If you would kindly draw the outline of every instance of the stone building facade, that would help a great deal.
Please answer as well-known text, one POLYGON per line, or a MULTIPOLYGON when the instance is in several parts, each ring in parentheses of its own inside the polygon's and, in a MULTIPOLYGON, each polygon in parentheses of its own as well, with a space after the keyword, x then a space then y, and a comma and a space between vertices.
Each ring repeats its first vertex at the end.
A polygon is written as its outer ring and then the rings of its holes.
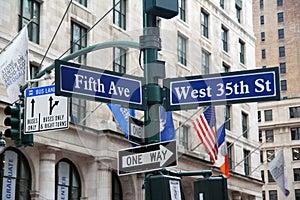
POLYGON ((273 0, 269 1, 265 0, 253 0, 253 21, 256 40, 255 44, 256 48, 256 64, 257 68, 279 67, 280 76, 280 88, 281 100, 274 102, 266 102, 258 104, 259 135, 262 145, 261 152, 261 175, 265 183, 263 187, 263 198, 267 200, 270 199, 300 199, 299 170, 299 150, 300 118, 300 98, 299 75, 300 71, 299 64, 299 50, 300 45, 299 34, 299 27, 300 2, 293 0, 273 0), (268 171, 267 163, 271 161, 281 149, 283 149, 290 189, 290 195, 285 197, 268 171))
MULTIPOLYGON (((0 155, 3 162, 1 174, 1 198, 38 199, 134 199, 138 200, 146 198, 143 190, 144 174, 140 173, 124 176, 117 176, 117 152, 122 149, 131 147, 106 104, 73 97, 70 100, 70 129, 34 133, 34 147, 16 147, 10 138, 5 138, 8 148, 0 155), (8 177, 9 163, 15 166, 8 177)), ((23 25, 35 17, 29 26, 29 57, 31 74, 45 69, 58 59, 91 45, 120 40, 124 41, 139 42, 139 36, 143 34, 142 1, 120 1, 72 0, 74 1, 18 0, 6 1, 0 0, 0 49, 4 48, 14 37, 23 25), (51 42, 56 30, 58 35, 51 42)), ((252 23, 252 2, 239 0, 193 0, 189 1, 181 0, 179 4, 179 15, 169 20, 157 18, 162 42, 162 49, 158 54, 158 59, 166 61, 166 77, 170 78, 206 74, 216 74, 223 72, 255 69, 255 40, 252 23)), ((217 120, 217 128, 226 122, 226 139, 230 161, 231 176, 228 180, 228 192, 230 200, 247 200, 262 199, 262 183, 258 169, 259 161, 257 118, 257 103, 245 103, 244 104, 222 105, 216 106, 217 120)), ((205 110, 199 107, 198 109, 176 111, 172 112, 175 126, 178 157, 178 166, 170 169, 176 171, 187 171, 212 170, 214 175, 220 175, 220 170, 214 166, 194 130, 191 122, 205 110)), ((143 77, 143 72, 139 64, 139 49, 122 46, 111 48, 105 48, 74 59, 70 61, 98 68, 143 77)), ((185 199, 193 199, 193 181, 199 177, 182 177, 182 186, 185 199)), ((9 103, 3 84, 0 95, 1 104, 0 121, 4 120, 3 110, 9 103)), ((32 87, 53 84, 54 79, 31 83, 32 87)), ((136 116, 142 118, 144 113, 138 110, 136 116)), ((1 130, 6 128, 2 123, 1 130)))

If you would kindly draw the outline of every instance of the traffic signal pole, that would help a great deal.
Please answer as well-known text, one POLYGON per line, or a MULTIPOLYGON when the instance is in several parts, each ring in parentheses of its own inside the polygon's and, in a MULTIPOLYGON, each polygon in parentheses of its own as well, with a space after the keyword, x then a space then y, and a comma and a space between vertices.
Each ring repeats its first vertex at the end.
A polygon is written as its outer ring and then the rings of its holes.
MULTIPOLYGON (((157 59, 158 51, 158 47, 155 47, 155 45, 150 45, 151 47, 150 49, 148 45, 143 51, 144 53, 144 76, 145 84, 144 91, 146 95, 147 107, 144 112, 145 132, 145 143, 148 144, 158 142, 160 142, 160 135, 159 108, 161 99, 160 92, 160 88, 158 84, 158 79, 154 77, 154 73, 148 73, 155 70, 153 63, 155 63, 157 59)), ((159 31, 156 20, 156 16, 150 15, 145 12, 145 3, 144 1, 143 12, 143 34, 146 43, 156 43, 153 40, 159 39, 159 31)))

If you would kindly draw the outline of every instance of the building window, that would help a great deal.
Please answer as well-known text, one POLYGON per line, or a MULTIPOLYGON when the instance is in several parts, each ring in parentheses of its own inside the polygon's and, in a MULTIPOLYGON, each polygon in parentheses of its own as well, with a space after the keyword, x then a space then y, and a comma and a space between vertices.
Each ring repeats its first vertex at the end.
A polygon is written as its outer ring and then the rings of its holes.
POLYGON ((261 40, 262 42, 265 41, 265 32, 261 32, 261 40))
POLYGON ((273 120, 272 117, 272 110, 266 110, 265 109, 264 114, 265 121, 272 121, 273 120))
POLYGON ((114 24, 123 29, 126 30, 126 0, 114 0, 113 2, 115 6, 114 5, 113 20, 114 24))
POLYGON ((268 171, 268 183, 270 183, 275 182, 275 181, 269 170, 268 171))
POLYGON ((184 146, 185 149, 189 149, 188 144, 188 127, 185 125, 181 123, 178 125, 180 126, 179 131, 179 145, 180 143, 183 147, 184 146))
POLYGON ((259 135, 259 142, 262 143, 262 131, 260 129, 258 133, 259 135))
POLYGON ((225 127, 227 130, 231 130, 231 105, 226 105, 225 108, 225 127))
POLYGON ((293 171, 294 177, 294 181, 300 181, 300 168, 294 168, 293 171))
POLYGON ((258 111, 258 122, 261 122, 261 111, 258 111))
POLYGON ((238 22, 241 23, 241 13, 242 9, 241 5, 236 4, 235 6, 236 10, 236 17, 238 22))
POLYGON ((113 71, 121 73, 126 73, 126 50, 122 48, 115 47, 114 50, 114 56, 113 67, 113 71))
POLYGON ((201 33, 204 37, 208 38, 209 37, 208 34, 209 33, 208 30, 209 25, 208 23, 208 19, 209 15, 204 11, 202 9, 201 14, 201 33))
POLYGON ((298 128, 293 128, 289 129, 291 130, 291 139, 294 140, 300 140, 300 127, 296 127, 298 128))
POLYGON ((277 191, 278 190, 269 190, 269 200, 278 200, 277 191))
POLYGON ((281 91, 286 91, 287 89, 287 80, 282 80, 281 79, 280 84, 281 91))
POLYGON ((70 110, 71 122, 78 124, 85 124, 85 119, 84 121, 86 114, 86 100, 78 98, 72 97, 73 98, 69 98, 70 104, 70 110))
POLYGON ((275 150, 267 150, 266 152, 267 158, 267 162, 270 162, 274 159, 275 155, 275 150))
POLYGON ((283 6, 283 0, 277 0, 277 6, 283 6))
POLYGON ((221 32, 222 32, 221 36, 222 38, 222 47, 225 52, 228 52, 228 29, 227 29, 224 27, 223 26, 221 32))
POLYGON ((202 51, 202 75, 210 74, 209 73, 209 61, 210 55, 207 51, 203 50, 202 51))
POLYGON ((263 151, 260 151, 260 163, 264 163, 263 155, 263 151))
POLYGON ((280 72, 281 74, 285 74, 286 72, 286 63, 284 62, 279 64, 280 68, 280 72))
POLYGON ((56 174, 55 178, 56 194, 56 199, 69 199, 80 200, 81 194, 81 182, 78 171, 72 162, 66 159, 63 159, 56 164, 56 174))
MULTIPOLYGON (((30 77, 29 77, 32 81, 38 73, 39 71, 39 67, 30 63, 30 77)), ((32 82, 31 85, 31 87, 38 87, 38 82, 32 82)))
POLYGON ((263 25, 264 25, 264 16, 262 16, 264 15, 260 16, 260 24, 263 25))
POLYGON ((19 30, 21 30, 29 21, 35 17, 35 19, 31 21, 31 22, 28 26, 28 34, 29 40, 35 43, 39 44, 39 39, 40 19, 40 4, 38 1, 32 0, 21 0, 20 10, 19 19, 19 30))
POLYGON ((283 12, 279 12, 278 14, 277 12, 277 19, 278 23, 280 23, 284 22, 284 17, 283 12))
POLYGON ((87 0, 75 0, 75 2, 77 2, 86 7, 87 7, 87 0))
POLYGON ((222 72, 230 72, 230 66, 223 62, 222 63, 222 70, 223 68, 222 72))
POLYGON ((186 1, 184 0, 179 0, 178 5, 179 3, 179 12, 180 18, 182 21, 186 21, 186 1))
POLYGON ((19 151, 15 149, 8 147, 0 156, 0 163, 1 171, 0 169, 1 180, 0 189, 1 199, 9 199, 7 198, 9 195, 10 199, 30 199, 31 183, 31 171, 28 162, 23 154, 19 151))
POLYGON ((178 36, 178 48, 177 46, 178 50, 177 48, 178 52, 178 63, 179 63, 186 66, 187 65, 186 61, 187 63, 186 58, 186 44, 187 40, 183 37, 179 35, 178 36))
POLYGON ((224 0, 220 0, 220 6, 223 10, 225 7, 224 0))
POLYGON ((244 153, 244 172, 246 176, 250 174, 250 151, 244 149, 243 151, 244 153))
POLYGON ((295 200, 300 200, 300 189, 295 189, 295 200))
POLYGON ((279 41, 280 39, 284 39, 284 29, 278 29, 278 37, 279 41))
POLYGON ((300 148, 292 148, 292 152, 293 160, 300 160, 300 148))
POLYGON ((234 167, 233 162, 234 164, 233 155, 233 143, 231 143, 227 142, 227 146, 228 160, 229 169, 233 169, 233 165, 234 167))
POLYGON ((239 51, 240 59, 240 63, 245 64, 245 43, 243 41, 239 40, 239 51))
POLYGON ((267 58, 266 57, 266 50, 264 49, 261 50, 262 58, 263 59, 267 58))
MULTIPOLYGON (((71 49, 71 53, 73 53, 83 48, 87 47, 87 36, 86 38, 87 29, 81 26, 74 22, 72 22, 71 25, 71 43, 70 41, 71 49)), ((78 57, 76 58, 78 59, 77 62, 82 64, 86 64, 86 61, 87 55, 85 54, 78 57)))
POLYGON ((265 191, 262 191, 262 200, 266 200, 266 198, 265 191))
POLYGON ((264 174, 264 170, 261 170, 261 179, 264 183, 265 179, 264 174))
POLYGON ((289 110, 290 114, 290 118, 300 118, 300 106, 296 107, 290 107, 289 110))
POLYGON ((264 0, 260 0, 260 9, 263 9, 264 7, 264 0))
POLYGON ((279 57, 285 57, 285 48, 286 47, 283 46, 279 47, 279 57))
POLYGON ((121 200, 123 199, 122 195, 123 197, 122 187, 121 183, 117 174, 113 171, 112 174, 112 197, 113 195, 112 199, 115 200, 121 200))
POLYGON ((248 138, 248 115, 246 113, 242 112, 242 127, 243 137, 248 138))
POLYGON ((266 142, 269 143, 274 142, 274 137, 273 130, 266 130, 265 132, 266 142))

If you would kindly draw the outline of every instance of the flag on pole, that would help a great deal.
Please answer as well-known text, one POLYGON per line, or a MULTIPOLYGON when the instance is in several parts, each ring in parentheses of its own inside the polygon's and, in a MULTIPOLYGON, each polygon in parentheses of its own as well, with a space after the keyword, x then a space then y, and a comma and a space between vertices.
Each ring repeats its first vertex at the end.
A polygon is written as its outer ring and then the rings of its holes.
POLYGON ((197 134, 209 155, 214 164, 217 159, 218 152, 217 141, 217 135, 215 129, 216 120, 215 115, 215 110, 213 106, 209 106, 193 123, 194 128, 197 134))
POLYGON ((161 141, 167 141, 172 140, 176 138, 176 132, 174 126, 172 115, 172 112, 166 112, 162 105, 161 107, 160 105, 160 115, 161 133, 161 141))
POLYGON ((281 190, 286 197, 289 195, 290 191, 289 187, 288 180, 287 172, 285 164, 284 157, 283 149, 281 149, 272 161, 268 163, 268 167, 271 174, 281 190))
POLYGON ((25 26, 20 32, 19 34, 12 42, 0 55, 0 73, 1 79, 4 84, 6 88, 7 93, 11 103, 13 103, 19 99, 20 85, 25 85, 25 72, 28 66, 28 35, 27 26, 25 26))
POLYGON ((129 116, 135 117, 135 110, 127 108, 121 107, 120 105, 112 104, 107 104, 110 109, 112 112, 116 121, 122 130, 125 134, 125 137, 128 138, 129 132, 128 128, 129 120, 129 116))
POLYGON ((219 167, 223 174, 228 178, 230 177, 229 171, 229 167, 228 156, 227 147, 225 139, 226 134, 225 129, 225 124, 224 124, 217 130, 218 142, 218 154, 217 159, 215 163, 215 166, 219 167))

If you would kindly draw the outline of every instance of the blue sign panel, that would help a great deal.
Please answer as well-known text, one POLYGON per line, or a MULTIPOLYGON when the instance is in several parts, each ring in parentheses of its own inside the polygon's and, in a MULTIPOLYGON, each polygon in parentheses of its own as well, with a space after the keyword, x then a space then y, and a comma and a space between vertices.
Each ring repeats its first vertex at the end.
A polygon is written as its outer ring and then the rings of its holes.
POLYGON ((55 86, 53 85, 49 85, 51 86, 46 86, 34 88, 32 88, 25 90, 25 97, 32 97, 44 95, 50 94, 54 94, 55 92, 55 86))
POLYGON ((167 110, 176 110, 194 108, 200 105, 217 104, 225 104, 254 102, 280 99, 278 68, 267 68, 267 69, 243 71, 239 72, 224 73, 205 76, 196 76, 180 78, 168 79, 164 80, 164 87, 168 92, 164 103, 167 110))
POLYGON ((140 78, 114 72, 110 71, 105 71, 97 68, 93 68, 72 63, 65 62, 61 61, 56 61, 56 92, 55 90, 56 95, 60 95, 72 97, 78 97, 98 101, 109 103, 115 103, 123 105, 123 106, 143 110, 142 86, 142 82, 140 78))

